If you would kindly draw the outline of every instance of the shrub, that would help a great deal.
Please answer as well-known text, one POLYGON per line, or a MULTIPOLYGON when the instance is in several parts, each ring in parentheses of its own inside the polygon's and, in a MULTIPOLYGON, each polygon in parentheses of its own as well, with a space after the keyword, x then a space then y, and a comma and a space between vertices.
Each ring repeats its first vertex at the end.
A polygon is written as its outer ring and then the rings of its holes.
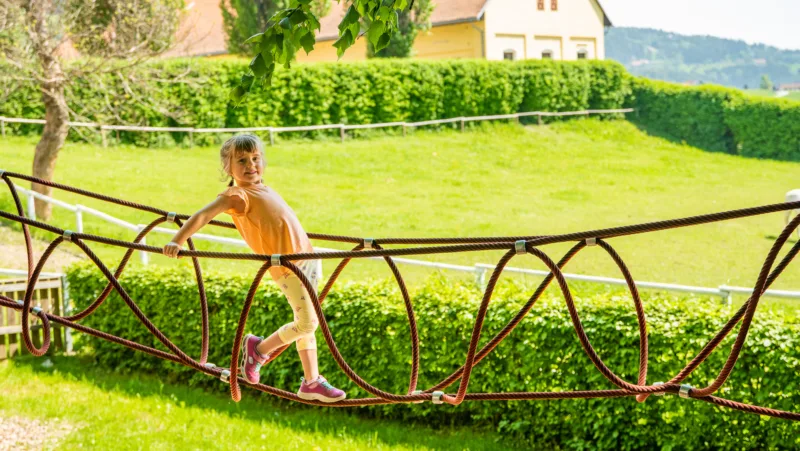
MULTIPOLYGON (((449 423, 495 428, 531 445, 575 449, 615 448, 620 449, 727 449, 797 448, 800 444, 799 424, 715 407, 701 401, 664 396, 637 403, 633 398, 549 401, 467 402, 457 407, 429 403, 361 408, 361 414, 433 424, 449 423)), ((474 369, 469 392, 610 389, 615 388, 597 371, 581 349, 561 298, 543 298, 511 335, 474 369)), ((410 364, 409 327, 398 289, 387 283, 366 284, 348 283, 334 288, 323 308, 339 349, 355 371, 371 384, 398 394, 407 390, 410 364)), ((800 325, 785 320, 780 312, 759 312, 739 361, 720 394, 727 398, 796 412, 800 401, 797 373, 800 368, 800 325)), ((420 388, 427 388, 463 364, 481 293, 474 287, 433 278, 413 295, 421 342, 420 388)), ((649 382, 668 379, 689 361, 732 314, 732 310, 707 299, 652 297, 646 299, 650 348, 649 382)), ((200 319, 196 289, 189 270, 152 268, 127 270, 121 283, 153 322, 190 355, 199 355, 200 319)), ((600 296, 589 299, 577 298, 579 313, 595 348, 608 366, 627 381, 635 381, 638 364, 638 332, 634 309, 628 296, 600 296)), ((209 361, 227 367, 241 307, 250 283, 247 277, 210 274, 206 278, 211 324, 209 361)), ((121 370, 147 371, 165 378, 227 392, 227 385, 185 367, 153 358, 104 341, 87 338, 99 363, 121 370)), ((112 296, 99 310, 82 323, 153 347, 164 349, 135 318, 118 296, 112 296)), ((258 291, 247 325, 248 332, 269 333, 291 318, 290 307, 271 282, 258 291)), ((512 318, 533 290, 509 284, 500 289, 489 307, 482 344, 512 318)), ((80 310, 92 302, 106 284, 98 270, 85 266, 72 267, 68 275, 74 304, 80 310)), ((292 349, 263 369, 262 382, 290 390, 295 389, 302 371, 292 349)), ((349 398, 366 396, 339 371, 320 336, 320 371, 348 391, 349 398)), ((719 372, 730 349, 731 337, 686 382, 703 387, 719 372)), ((255 396, 257 392, 245 389, 245 396, 255 396)))

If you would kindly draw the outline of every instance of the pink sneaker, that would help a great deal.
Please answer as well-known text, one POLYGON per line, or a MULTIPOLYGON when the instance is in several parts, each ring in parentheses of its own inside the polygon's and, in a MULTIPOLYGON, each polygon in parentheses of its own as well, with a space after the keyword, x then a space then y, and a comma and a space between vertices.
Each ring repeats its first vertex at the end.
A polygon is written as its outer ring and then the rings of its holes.
POLYGON ((259 370, 269 360, 270 356, 263 357, 256 348, 263 338, 247 333, 243 339, 241 347, 241 352, 242 358, 240 364, 240 371, 242 376, 251 383, 255 384, 259 382, 260 378, 259 370))
POLYGON ((318 400, 327 403, 331 403, 340 401, 346 398, 346 392, 332 386, 325 378, 320 375, 315 381, 309 383, 302 379, 300 388, 297 394, 301 399, 308 400, 318 400))

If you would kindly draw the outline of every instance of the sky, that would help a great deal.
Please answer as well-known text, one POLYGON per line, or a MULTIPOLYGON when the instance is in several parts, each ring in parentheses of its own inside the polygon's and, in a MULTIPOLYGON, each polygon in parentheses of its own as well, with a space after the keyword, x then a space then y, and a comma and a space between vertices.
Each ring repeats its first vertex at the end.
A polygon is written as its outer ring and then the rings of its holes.
POLYGON ((762 43, 785 49, 800 50, 800 0, 599 0, 614 26, 655 28, 683 34, 698 35, 706 35, 743 40, 749 43, 762 43))

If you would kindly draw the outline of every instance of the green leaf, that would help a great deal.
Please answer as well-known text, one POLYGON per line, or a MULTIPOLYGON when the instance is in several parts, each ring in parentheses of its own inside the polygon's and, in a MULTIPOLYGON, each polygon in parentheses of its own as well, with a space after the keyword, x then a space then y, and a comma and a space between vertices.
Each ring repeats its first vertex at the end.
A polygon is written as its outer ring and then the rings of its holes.
POLYGON ((313 50, 315 43, 315 37, 313 32, 308 32, 301 37, 299 41, 306 53, 309 54, 313 50))
POLYGON ((306 16, 304 12, 301 10, 297 10, 290 16, 288 17, 289 21, 292 25, 296 25, 306 20, 306 16))
POLYGON ((256 44, 261 42, 264 36, 264 33, 260 33, 252 36, 245 41, 244 44, 256 44))
POLYGON ((247 91, 249 91, 255 79, 254 75, 250 74, 244 74, 241 78, 240 86, 247 91))
POLYGON ((401 11, 406 9, 409 3, 408 0, 396 0, 394 7, 397 10, 401 10, 401 11))
POLYGON ((376 53, 377 52, 387 47, 391 39, 391 32, 389 32, 382 34, 375 45, 374 43, 375 49, 376 53))
POLYGON ((279 26, 284 29, 288 30, 291 29, 291 23, 288 17, 284 17, 279 23, 279 26))
POLYGON ((338 27, 341 33, 342 32, 353 24, 358 23, 359 18, 361 17, 358 11, 357 11, 352 4, 348 9, 346 14, 340 23, 338 27))
POLYGON ((276 38, 277 34, 270 32, 270 34, 264 37, 261 42, 260 49, 262 54, 271 54, 276 47, 276 38))
POLYGON ((267 68, 267 64, 266 64, 264 59, 260 53, 251 61, 250 66, 249 66, 256 78, 261 78, 266 75, 267 68))
POLYGON ((373 46, 377 45, 379 38, 384 34, 385 28, 385 23, 380 21, 374 21, 370 26, 367 35, 369 42, 373 44, 373 46))
POLYGON ((229 93, 228 97, 231 102, 238 106, 244 98, 248 92, 244 88, 240 86, 235 86, 229 93))
POLYGON ((345 50, 351 46, 354 41, 354 39, 349 29, 343 33, 338 40, 334 42, 333 47, 337 48, 337 57, 340 58, 344 54, 345 50))
POLYGON ((392 12, 390 8, 386 6, 381 6, 376 16, 376 20, 379 20, 385 22, 389 21, 392 12))
POLYGON ((321 26, 320 25, 319 21, 317 19, 314 15, 309 13, 308 15, 307 13, 307 19, 308 27, 313 30, 319 30, 321 26))

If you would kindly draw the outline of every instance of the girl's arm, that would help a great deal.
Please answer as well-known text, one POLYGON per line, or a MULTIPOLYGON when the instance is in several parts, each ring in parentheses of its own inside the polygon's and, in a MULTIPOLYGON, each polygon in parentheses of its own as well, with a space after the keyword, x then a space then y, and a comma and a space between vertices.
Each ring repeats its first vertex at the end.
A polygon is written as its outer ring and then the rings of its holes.
POLYGON ((244 200, 237 196, 219 196, 215 200, 204 207, 191 216, 183 225, 179 230, 170 243, 164 246, 163 254, 172 258, 176 258, 185 241, 201 228, 206 225, 219 214, 230 209, 233 209, 240 213, 245 211, 246 206, 244 200))

